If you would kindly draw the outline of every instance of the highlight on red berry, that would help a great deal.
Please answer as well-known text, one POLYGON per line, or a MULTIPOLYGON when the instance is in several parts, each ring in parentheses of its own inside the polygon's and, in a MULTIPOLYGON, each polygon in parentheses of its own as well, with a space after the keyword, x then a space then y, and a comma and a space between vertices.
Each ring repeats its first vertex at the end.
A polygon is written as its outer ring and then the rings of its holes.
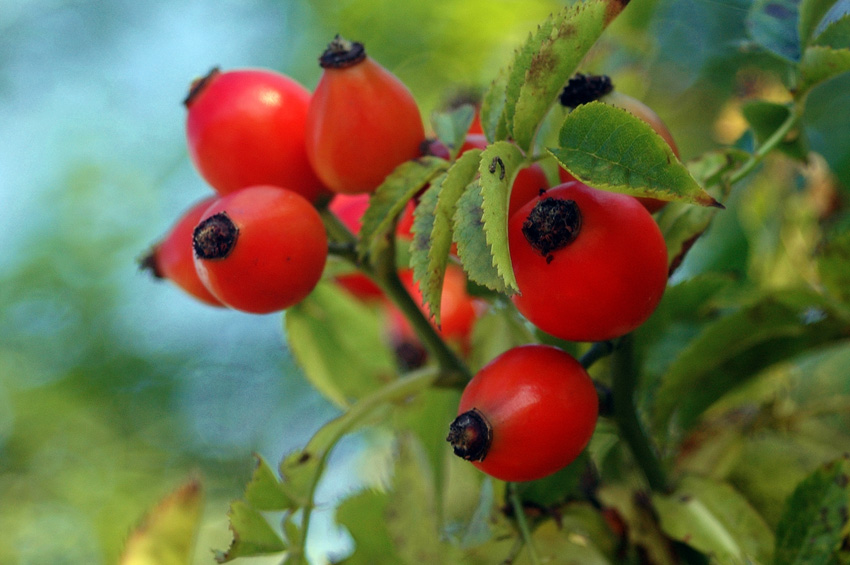
POLYGON ((184 102, 187 109, 186 132, 190 157, 205 180, 220 194, 225 195, 245 187, 265 184, 288 188, 313 202, 325 189, 309 163, 305 145, 305 131, 308 108, 311 96, 308 90, 290 77, 266 69, 244 69, 221 71, 216 68, 193 84, 184 102))
POLYGON ((548 190, 545 194, 523 206, 509 221, 508 234, 511 259, 519 292, 511 298, 519 311, 534 325, 553 336, 572 341, 603 341, 623 335, 637 328, 653 313, 665 290, 668 271, 666 246, 663 236, 649 212, 632 197, 591 188, 576 180, 548 190))
POLYGON ((213 296, 200 280, 195 267, 192 246, 192 237, 193 231, 203 214, 218 198, 213 196, 199 201, 183 214, 164 236, 152 248, 140 261, 141 268, 150 270, 156 278, 169 280, 186 292, 204 303, 214 306, 223 306, 220 300, 213 296))
POLYGON ((307 121, 306 151, 313 168, 328 188, 337 193, 373 192, 397 166, 420 155, 425 135, 420 110, 411 92, 397 77, 366 54, 363 44, 349 41, 337 36, 328 46, 320 59, 323 72, 311 99, 307 121))
POLYGON ((468 460, 481 471, 504 481, 530 481, 548 476, 569 465, 584 449, 593 435, 598 415, 598 401, 596 389, 588 374, 579 362, 567 353, 552 346, 534 344, 516 347, 496 357, 476 374, 463 391, 458 410, 458 416, 451 425, 447 439, 458 456, 468 460))
POLYGON ((293 191, 273 186, 257 186, 246 188, 219 199, 204 213, 193 234, 195 264, 200 278, 213 295, 225 304, 237 310, 261 314, 283 310, 299 302, 311 292, 322 275, 328 251, 327 236, 320 216, 310 202, 293 191))

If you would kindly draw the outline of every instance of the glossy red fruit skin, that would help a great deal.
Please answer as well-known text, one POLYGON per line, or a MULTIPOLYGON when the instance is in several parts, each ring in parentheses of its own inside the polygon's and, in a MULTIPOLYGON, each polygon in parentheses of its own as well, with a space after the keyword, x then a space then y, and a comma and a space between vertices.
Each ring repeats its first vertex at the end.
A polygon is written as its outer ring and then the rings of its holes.
POLYGON ((306 150, 312 166, 327 187, 335 193, 357 193, 374 191, 395 168, 402 163, 420 156, 422 143, 425 137, 421 113, 411 92, 398 78, 367 55, 363 60, 349 67, 325 69, 311 99, 307 121, 306 150))
POLYGON ((186 101, 187 111, 186 131, 190 157, 203 178, 222 196, 245 187, 259 185, 284 186, 313 202, 325 189, 310 165, 305 148, 305 132, 310 92, 296 81, 280 73, 262 69, 241 69, 212 73, 198 82, 186 101))
POLYGON ((512 300, 521 313, 534 325, 553 336, 572 341, 603 341, 623 335, 637 328, 653 313, 665 290, 668 272, 666 245, 658 227, 647 210, 633 197, 590 188, 576 180, 548 190, 544 195, 522 207, 509 221, 509 244, 513 268, 520 294, 514 295, 512 300), (522 231, 523 224, 537 203, 546 198, 574 201, 582 214, 581 227, 576 240, 544 257, 531 246, 522 231))
MULTIPOLYGON (((539 164, 535 163, 519 171, 511 188, 508 213, 509 217, 523 205, 530 200, 536 197, 550 186, 545 172, 539 164)), ((481 133, 473 133, 471 128, 460 150, 459 155, 471 149, 485 149, 488 144, 486 137, 481 133)), ((447 159, 450 155, 449 151, 440 141, 430 143, 429 150, 433 155, 447 159)), ((559 169, 567 174, 565 170, 559 169)))
POLYGON ((594 384, 585 370, 572 356, 555 347, 543 345, 527 345, 511 349, 495 358, 478 372, 465 388, 460 401, 458 415, 476 407, 484 416, 492 427, 492 442, 483 460, 471 462, 475 467, 496 478, 506 481, 528 481, 543 478, 570 464, 585 448, 594 431, 598 415, 598 400, 594 384))
MULTIPOLYGON (((603 97, 600 101, 625 109, 651 126, 667 143, 677 158, 681 155, 669 129, 654 110, 639 100, 623 93, 615 91, 603 97)), ((666 206, 667 201, 644 197, 636 197, 651 214, 666 206)), ((576 180, 565 168, 559 167, 559 176, 561 183, 565 183, 576 180)))
POLYGON ((186 211, 154 247, 146 260, 146 264, 151 266, 156 276, 167 279, 195 298, 209 305, 223 307, 222 303, 209 292, 200 279, 195 268, 192 246, 192 232, 203 214, 214 202, 219 197, 213 196, 199 201, 186 211))
MULTIPOLYGON (((361 219, 369 205, 370 194, 366 193, 359 194, 337 194, 328 205, 328 209, 355 235, 359 234, 361 227, 361 219)), ((337 282, 350 293, 359 299, 368 302, 380 299, 385 295, 378 285, 363 273, 355 272, 336 276, 337 282)))
POLYGON ((328 251, 326 232, 319 214, 310 202, 295 192, 278 187, 262 185, 239 190, 218 200, 202 214, 201 222, 221 212, 225 212, 239 230, 238 239, 229 255, 221 259, 201 259, 195 252, 195 264, 200 278, 213 295, 229 307, 246 312, 262 314, 283 310, 299 302, 311 292, 321 277, 328 251))

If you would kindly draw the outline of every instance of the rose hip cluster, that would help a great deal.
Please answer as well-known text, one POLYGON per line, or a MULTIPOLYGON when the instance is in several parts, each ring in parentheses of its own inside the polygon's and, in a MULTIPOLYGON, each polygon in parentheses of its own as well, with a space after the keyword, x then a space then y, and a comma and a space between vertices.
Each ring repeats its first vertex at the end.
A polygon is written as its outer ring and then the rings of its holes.
MULTIPOLYGON (((193 164, 215 192, 183 214, 142 263, 205 303, 257 314, 281 311, 303 300, 321 279, 328 254, 328 238, 319 210, 325 206, 356 236, 374 191, 398 165, 427 153, 449 160, 451 151, 439 141, 427 141, 420 111, 412 94, 400 80, 366 54, 362 44, 336 37, 319 59, 323 72, 314 93, 292 79, 268 69, 215 70, 193 83, 186 98, 188 150, 193 164)), ((511 187, 507 223, 511 260, 519 292, 512 299, 518 311, 537 328, 564 340, 587 342, 615 339, 639 327, 655 309, 667 284, 666 244, 651 214, 665 203, 596 190, 575 180, 563 167, 558 170, 560 184, 554 188, 540 162, 519 171, 511 187)), ((532 344, 508 350, 480 370, 466 387, 448 437, 456 453, 493 477, 514 481, 534 480, 555 472, 573 461, 589 442, 599 413, 596 387, 580 363, 559 348, 532 344)), ((447 267, 442 295, 440 335, 463 353, 469 352, 471 327, 488 304, 469 295, 464 270, 452 259, 447 267)), ((623 107, 647 121, 677 151, 667 128, 649 108, 626 96, 613 92, 608 78, 578 75, 566 85, 560 103, 571 107, 597 98, 623 107)), ((386 300, 377 281, 357 272, 336 275, 335 282, 360 300, 378 303, 385 309, 395 344, 419 343, 407 319, 386 300)), ((488 146, 477 113, 459 153, 488 146)), ((410 242, 415 202, 410 202, 397 223, 396 239, 410 242)), ((400 266, 397 274, 410 295, 421 305, 422 295, 408 266, 400 266)))

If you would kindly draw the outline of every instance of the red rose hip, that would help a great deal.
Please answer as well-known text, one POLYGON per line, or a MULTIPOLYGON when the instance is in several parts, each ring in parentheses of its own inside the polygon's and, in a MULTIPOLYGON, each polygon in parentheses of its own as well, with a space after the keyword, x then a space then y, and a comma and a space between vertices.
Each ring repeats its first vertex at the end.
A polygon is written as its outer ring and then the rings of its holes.
POLYGON ((514 304, 531 323, 553 336, 572 341, 603 341, 623 335, 637 328, 653 313, 665 290, 668 271, 666 246, 659 228, 647 210, 633 197, 590 188, 576 180, 548 190, 545 194, 528 203, 510 218, 508 231, 511 258, 519 293, 513 297, 514 304))
POLYGON ((311 292, 321 277, 328 252, 327 237, 319 214, 307 200, 293 191, 271 186, 256 186, 240 190, 218 200, 203 215, 193 234, 195 264, 201 279, 214 296, 231 308, 252 313, 269 313, 285 309, 299 302, 311 292))
POLYGON ((598 399, 594 384, 581 364, 567 353, 555 347, 543 345, 527 345, 511 349, 497 357, 479 371, 467 385, 461 397, 458 416, 451 425, 447 439, 452 445, 456 455, 468 460, 480 470, 496 478, 507 481, 528 481, 543 478, 570 464, 585 448, 595 429, 598 413, 598 399))

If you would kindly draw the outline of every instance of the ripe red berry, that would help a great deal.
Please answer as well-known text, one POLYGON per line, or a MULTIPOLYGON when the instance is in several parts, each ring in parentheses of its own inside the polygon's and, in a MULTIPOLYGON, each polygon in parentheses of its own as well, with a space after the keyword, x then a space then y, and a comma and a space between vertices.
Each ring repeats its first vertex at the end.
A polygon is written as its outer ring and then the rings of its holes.
POLYGON ((201 301, 214 306, 223 306, 221 302, 212 295, 202 283, 195 268, 192 246, 192 232, 203 214, 218 197, 208 197, 194 205, 179 218, 169 231, 150 251, 141 261, 142 268, 148 269, 158 278, 168 279, 189 294, 201 301))
POLYGON ((614 338, 634 330, 650 316, 663 295, 668 275, 666 246, 661 232, 647 210, 632 197, 595 189, 575 181, 547 190, 545 194, 523 206, 509 221, 509 244, 513 268, 520 293, 513 297, 514 304, 525 317, 543 331, 562 339, 576 341, 600 341, 614 338))
POLYGON ((570 464, 583 450, 592 436, 598 416, 598 403, 596 389, 587 372, 572 356, 555 347, 542 345, 527 345, 512 349, 495 358, 475 375, 462 394, 457 417, 451 425, 448 439, 457 455, 471 461, 481 471, 504 481, 528 481, 543 478, 570 464))
POLYGON ((420 146, 425 137, 420 111, 410 91, 397 77, 366 55, 362 44, 349 42, 337 36, 331 43, 320 59, 323 72, 312 98, 308 113, 306 146, 309 159, 318 175, 332 191, 340 193, 373 192, 397 166, 420 155, 420 146))
POLYGON ((271 186, 257 186, 246 188, 221 198, 204 213, 193 234, 196 269, 206 287, 223 303, 235 309, 255 313, 268 313, 282 310, 299 302, 311 292, 321 277, 328 251, 326 232, 320 216, 311 203, 293 191, 271 186))
POLYGON ((263 184, 284 187, 296 192, 312 202, 325 189, 308 162, 305 146, 305 129, 310 96, 309 91, 291 78, 270 70, 252 69, 221 71, 214 69, 205 77, 195 82, 185 102, 188 112, 186 125, 189 153, 199 172, 216 191, 224 195, 245 187, 263 184))

